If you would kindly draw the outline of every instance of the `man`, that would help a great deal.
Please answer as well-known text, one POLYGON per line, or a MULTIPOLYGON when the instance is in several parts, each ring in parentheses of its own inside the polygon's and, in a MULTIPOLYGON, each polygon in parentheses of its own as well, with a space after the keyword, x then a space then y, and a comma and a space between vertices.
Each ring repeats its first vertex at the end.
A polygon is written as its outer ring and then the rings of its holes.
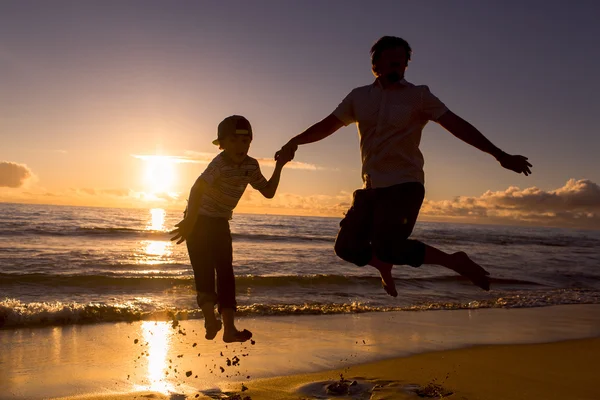
POLYGON ((353 89, 332 114, 293 138, 276 153, 275 158, 292 159, 298 146, 319 141, 351 123, 357 123, 359 133, 364 188, 354 192, 352 205, 341 223, 335 246, 336 255, 359 266, 370 265, 379 270, 385 291, 396 298, 397 293, 391 272, 392 266, 405 264, 417 267, 423 264, 434 264, 446 267, 468 278, 475 284, 485 290, 489 290, 488 272, 474 262, 463 252, 449 254, 419 241, 408 239, 411 234, 424 198, 423 157, 419 149, 422 130, 428 121, 435 121, 459 139, 493 156, 504 168, 528 175, 532 166, 524 156, 507 154, 495 146, 470 124, 452 112, 424 86, 417 86, 405 81, 404 76, 412 51, 408 43, 399 37, 384 36, 371 47, 372 71, 376 78, 374 83, 353 89))

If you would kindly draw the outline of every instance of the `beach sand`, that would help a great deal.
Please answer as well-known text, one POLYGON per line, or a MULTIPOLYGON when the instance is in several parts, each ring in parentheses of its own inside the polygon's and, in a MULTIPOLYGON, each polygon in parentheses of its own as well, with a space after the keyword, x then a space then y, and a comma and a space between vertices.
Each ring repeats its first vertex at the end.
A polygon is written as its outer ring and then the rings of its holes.
POLYGON ((414 312, 372 313, 347 315, 241 318, 238 326, 254 330, 256 343, 234 344, 203 340, 202 320, 182 321, 176 326, 169 322, 145 321, 141 322, 11 330, 0 331, 0 399, 38 399, 67 397, 73 399, 170 399, 223 398, 235 393, 255 399, 294 398, 419 399, 415 391, 427 389, 438 399, 440 392, 454 399, 600 399, 596 365, 600 354, 600 305, 575 305, 522 309, 490 309, 414 312), (340 373, 348 382, 350 395, 335 396, 326 394, 326 385, 340 380, 340 373))
POLYGON ((542 344, 483 346, 422 354, 403 358, 398 358, 355 366, 349 368, 321 373, 260 380, 249 385, 250 389, 246 393, 253 399, 297 399, 303 397, 328 397, 327 385, 335 382, 343 374, 349 395, 342 397, 374 399, 416 399, 420 397, 479 400, 490 399, 517 400, 550 399, 600 399, 600 385, 598 381, 598 371, 595 366, 600 355, 600 338, 542 344), (356 380, 355 391, 347 384, 356 380))

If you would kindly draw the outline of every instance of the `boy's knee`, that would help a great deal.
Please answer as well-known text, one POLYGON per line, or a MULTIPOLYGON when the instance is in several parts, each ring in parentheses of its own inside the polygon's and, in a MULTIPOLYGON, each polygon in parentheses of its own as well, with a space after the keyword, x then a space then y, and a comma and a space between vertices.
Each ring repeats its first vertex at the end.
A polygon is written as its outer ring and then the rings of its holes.
POLYGON ((223 296, 219 299, 218 303, 217 310, 221 315, 224 309, 232 309, 234 313, 235 312, 237 311, 237 302, 234 296, 227 296, 227 298, 222 298, 225 296, 223 296))
POLYGON ((217 294, 215 293, 198 293, 197 296, 197 303, 199 307, 201 307, 206 304, 208 303, 214 305, 217 303, 217 294))

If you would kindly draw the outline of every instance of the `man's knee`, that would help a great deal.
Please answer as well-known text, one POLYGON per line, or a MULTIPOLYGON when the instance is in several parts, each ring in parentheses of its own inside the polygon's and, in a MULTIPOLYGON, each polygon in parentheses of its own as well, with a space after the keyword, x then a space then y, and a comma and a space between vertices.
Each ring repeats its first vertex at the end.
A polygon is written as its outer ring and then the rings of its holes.
POLYGON ((334 247, 334 251, 338 257, 346 261, 354 264, 361 267, 367 265, 370 260, 372 256, 370 246, 366 245, 362 245, 341 240, 336 240, 334 247))
POLYGON ((372 243, 373 253, 379 260, 396 265, 409 265, 413 267, 419 267, 423 262, 425 250, 425 245, 421 242, 416 240, 406 239, 400 237, 395 240, 389 240, 390 238, 383 240, 377 240, 372 243))

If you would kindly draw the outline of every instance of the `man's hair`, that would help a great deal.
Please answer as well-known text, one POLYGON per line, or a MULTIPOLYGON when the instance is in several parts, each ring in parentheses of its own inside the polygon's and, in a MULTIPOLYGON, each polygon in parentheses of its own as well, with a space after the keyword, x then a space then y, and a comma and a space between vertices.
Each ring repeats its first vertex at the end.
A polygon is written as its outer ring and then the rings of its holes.
POLYGON ((371 48, 370 52, 372 65, 373 65, 378 61, 381 56, 382 52, 389 49, 400 48, 400 47, 404 49, 406 53, 407 61, 411 59, 412 50, 410 46, 407 41, 401 38, 392 36, 384 36, 379 39, 376 42, 371 48))

